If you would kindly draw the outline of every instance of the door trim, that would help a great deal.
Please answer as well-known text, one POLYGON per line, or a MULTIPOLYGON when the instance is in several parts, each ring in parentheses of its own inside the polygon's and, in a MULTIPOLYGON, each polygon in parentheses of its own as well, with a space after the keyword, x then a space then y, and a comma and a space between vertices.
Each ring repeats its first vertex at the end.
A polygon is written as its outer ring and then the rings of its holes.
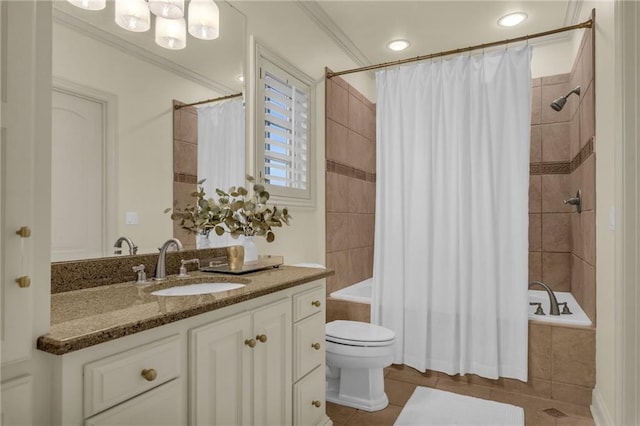
POLYGON ((118 160, 117 117, 117 95, 71 81, 57 76, 52 76, 52 90, 72 96, 89 100, 101 104, 103 108, 103 121, 104 125, 103 132, 103 168, 104 172, 103 179, 104 184, 103 193, 103 204, 105 208, 103 232, 103 250, 106 254, 118 236, 118 211, 119 206, 118 199, 118 160))

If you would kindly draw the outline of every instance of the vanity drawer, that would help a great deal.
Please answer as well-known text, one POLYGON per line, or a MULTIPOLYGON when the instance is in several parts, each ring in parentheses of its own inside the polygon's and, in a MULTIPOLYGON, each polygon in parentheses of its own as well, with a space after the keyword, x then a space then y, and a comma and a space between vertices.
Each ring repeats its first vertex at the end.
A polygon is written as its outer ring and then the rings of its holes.
POLYGON ((319 366, 311 373, 299 382, 294 385, 294 395, 293 408, 294 406, 293 421, 293 425, 315 425, 321 422, 324 418, 326 408, 325 405, 325 375, 324 368, 319 366))
POLYGON ((324 364, 325 356, 325 329, 324 318, 321 313, 318 313, 301 321, 294 325, 294 381, 299 379, 319 365, 324 364))
POLYGON ((180 376, 181 356, 180 337, 177 335, 157 341, 89 363, 84 365, 84 417, 89 417, 95 414, 180 376))
POLYGON ((324 312, 324 304, 326 300, 326 292, 323 286, 321 286, 293 296, 293 306, 294 308, 293 317, 294 322, 316 313, 319 312, 324 312))

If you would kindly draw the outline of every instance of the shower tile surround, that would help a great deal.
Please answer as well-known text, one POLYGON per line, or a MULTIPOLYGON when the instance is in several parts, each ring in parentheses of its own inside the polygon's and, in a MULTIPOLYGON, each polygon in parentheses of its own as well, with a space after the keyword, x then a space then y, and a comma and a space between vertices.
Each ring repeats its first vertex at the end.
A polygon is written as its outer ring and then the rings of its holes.
MULTIPOLYGON (((532 104, 529 205, 529 281, 542 280, 558 291, 570 291, 594 323, 596 319, 595 304, 595 129, 593 43, 591 30, 585 32, 571 73, 534 79, 532 83, 532 104), (554 99, 567 93, 578 85, 582 86, 580 98, 572 94, 562 111, 556 112, 548 106, 554 99), (582 190, 583 210, 579 215, 573 206, 564 205, 562 201, 575 195, 578 189, 582 190)), ((373 241, 372 236, 354 236, 348 217, 351 213, 348 201, 355 194, 349 193, 349 181, 368 182, 367 189, 372 192, 367 203, 372 217, 375 211, 375 105, 363 101, 359 94, 341 78, 327 80, 326 92, 327 210, 327 263, 337 274, 326 282, 329 293, 371 276, 373 258, 365 257, 359 265, 350 245, 354 241, 373 241), (350 117, 362 103, 373 115, 371 142, 372 154, 349 155, 349 151, 363 148, 349 146, 353 139, 349 138, 355 118, 350 117), (374 158, 372 169, 363 167, 364 158, 374 158)), ((595 328, 551 326, 547 324, 532 322, 529 326, 529 379, 527 383, 511 379, 489 380, 473 375, 451 378, 500 390, 588 407, 595 382, 595 328)), ((328 299, 326 320, 345 319, 369 321, 369 305, 328 299)), ((373 245, 366 249, 373 255, 373 245)))
MULTIPOLYGON (((373 258, 376 166, 375 151, 375 105, 340 78, 334 78, 326 82, 326 260, 327 266, 336 272, 334 276, 327 279, 327 294, 368 278, 372 276, 373 258)), ((356 320, 369 321, 369 305, 329 300, 327 304, 327 321, 338 317, 356 320)))
POLYGON ((533 81, 529 203, 529 281, 540 280, 550 285, 554 290, 571 292, 595 324, 595 165, 594 140, 595 130, 593 53, 593 43, 591 30, 585 32, 571 73, 540 78, 533 81), (582 87, 580 97, 571 95, 562 111, 557 112, 548 107, 552 100, 567 93, 578 85, 582 87), (578 214, 574 206, 564 205, 563 200, 574 196, 579 188, 582 192, 582 213, 578 214))
MULTIPOLYGON (((176 110, 174 107, 173 140, 173 198, 181 207, 193 202, 192 193, 197 190, 197 170, 198 116, 196 107, 192 106, 176 110)), ((180 228, 178 223, 173 221, 173 236, 179 239, 188 250, 196 248, 195 236, 180 228)), ((174 100, 173 105, 179 105, 184 103, 174 100)))

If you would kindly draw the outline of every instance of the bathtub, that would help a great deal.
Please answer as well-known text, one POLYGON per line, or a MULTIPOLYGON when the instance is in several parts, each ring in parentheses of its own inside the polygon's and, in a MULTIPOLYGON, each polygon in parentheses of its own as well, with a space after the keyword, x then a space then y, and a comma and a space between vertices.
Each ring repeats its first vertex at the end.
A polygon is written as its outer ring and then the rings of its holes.
MULTIPOLYGON (((529 306, 529 319, 537 321, 563 325, 584 326, 591 326, 591 321, 570 292, 554 292, 559 303, 566 302, 569 309, 573 315, 567 315, 553 316, 549 314, 550 310, 550 305, 549 298, 546 292, 541 290, 528 290, 529 302, 532 303, 540 302, 546 315, 535 315, 536 306, 529 306)), ((334 292, 330 293, 331 298, 344 301, 371 304, 372 282, 372 278, 370 278, 334 292)))

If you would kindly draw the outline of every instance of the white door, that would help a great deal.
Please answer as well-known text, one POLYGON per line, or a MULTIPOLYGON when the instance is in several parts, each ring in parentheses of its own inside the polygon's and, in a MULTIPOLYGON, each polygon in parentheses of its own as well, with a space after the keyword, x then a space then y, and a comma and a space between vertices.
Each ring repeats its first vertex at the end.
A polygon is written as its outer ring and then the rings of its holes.
POLYGON ((105 146, 105 103, 68 92, 54 89, 52 97, 52 261, 69 260, 103 256, 107 254, 105 214, 106 191, 105 146))
POLYGON ((251 330, 251 313, 237 315, 190 331, 191 359, 189 364, 190 384, 190 393, 189 397, 191 425, 243 425, 251 423, 251 361, 252 353, 255 348, 255 339, 250 346, 244 342, 252 338, 251 330))
POLYGON ((291 313, 291 302, 289 298, 280 302, 276 302, 256 311, 253 316, 253 330, 257 344, 253 353, 253 398, 254 402, 253 425, 290 425, 292 420, 291 357, 292 350, 291 313))

